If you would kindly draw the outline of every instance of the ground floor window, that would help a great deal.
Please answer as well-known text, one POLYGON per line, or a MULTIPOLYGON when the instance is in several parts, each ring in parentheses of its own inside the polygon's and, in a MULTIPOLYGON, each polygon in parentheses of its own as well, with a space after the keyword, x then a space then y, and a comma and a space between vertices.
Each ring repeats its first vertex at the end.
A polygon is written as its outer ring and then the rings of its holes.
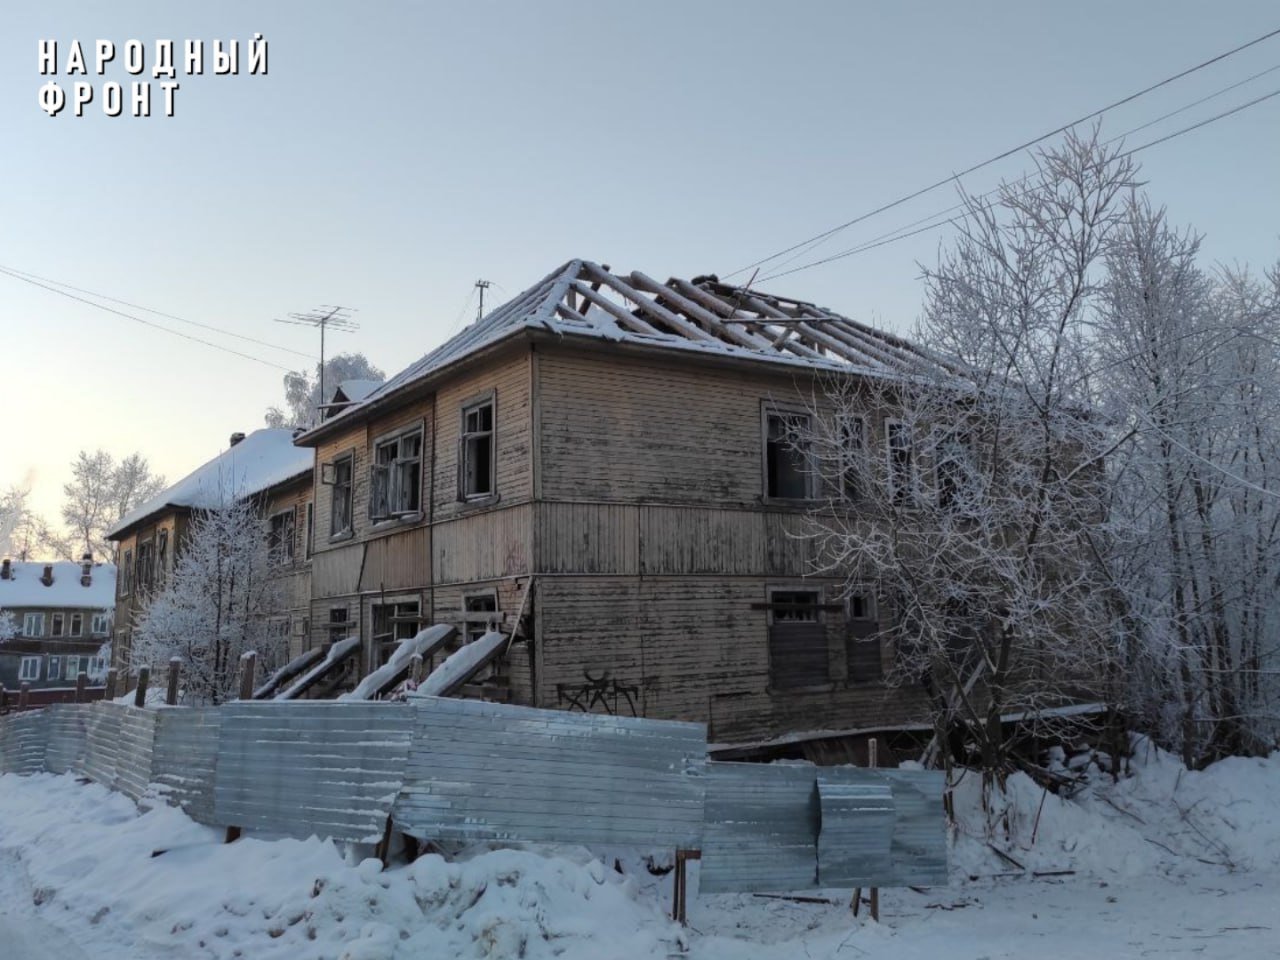
POLYGON ((25 657, 21 659, 19 678, 22 681, 34 681, 39 680, 40 676, 41 657, 25 657))
POLYGON ((880 628, 876 613, 875 598, 868 592, 859 592, 848 596, 845 605, 846 639, 846 653, 848 680, 852 683, 879 682, 882 678, 880 628))
POLYGON ((472 594, 464 596, 464 640, 468 643, 474 642, 497 625, 497 601, 496 592, 491 591, 483 594, 472 594))
POLYGON ((419 632, 421 620, 420 605, 417 600, 375 605, 372 610, 373 618, 373 640, 376 653, 376 667, 385 664, 401 641, 412 638, 419 632))
POLYGON ((787 588, 770 589, 767 607, 770 674, 770 687, 778 691, 826 684, 831 679, 825 628, 821 614, 821 592, 813 589, 799 590, 787 588))

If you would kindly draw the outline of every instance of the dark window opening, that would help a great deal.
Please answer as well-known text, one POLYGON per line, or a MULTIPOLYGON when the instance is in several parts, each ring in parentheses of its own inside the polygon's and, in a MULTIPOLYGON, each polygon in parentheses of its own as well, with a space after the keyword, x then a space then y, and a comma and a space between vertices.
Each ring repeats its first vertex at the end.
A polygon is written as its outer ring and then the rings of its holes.
POLYGON ((862 472, 864 468, 865 444, 865 429, 864 420, 860 417, 841 417, 838 422, 838 432, 840 463, 840 483, 842 496, 848 500, 857 500, 862 494, 862 472))
POLYGON ((305 553, 305 559, 309 560, 312 558, 314 550, 314 503, 309 501, 306 505, 305 553))
POLYGON ((885 425, 888 454, 888 466, 890 494, 893 503, 900 505, 910 503, 914 497, 914 454, 910 428, 904 423, 889 422, 885 425))
POLYGON ((379 520, 417 513, 420 509, 422 442, 422 431, 416 431, 378 444, 375 449, 375 461, 371 468, 370 507, 370 519, 379 520))
POLYGON ((769 620, 770 687, 776 691, 826 684, 830 679, 829 660, 825 630, 820 614, 820 594, 816 591, 792 591, 776 590, 770 594, 769 620))
POLYGON ((938 500, 940 508, 952 510, 961 510, 971 503, 974 482, 971 448, 967 437, 957 433, 949 433, 939 442, 937 450, 936 473, 938 500))
POLYGON ((466 596, 464 600, 465 625, 464 638, 467 643, 474 642, 497 625, 497 599, 495 594, 487 594, 466 596))
POLYGON ((295 526, 295 512, 291 509, 277 514, 270 518, 270 527, 268 541, 269 556, 272 563, 278 565, 290 563, 294 558, 295 526))
POLYGON ((462 499, 480 499, 493 495, 495 490, 494 423, 494 405, 491 399, 464 409, 461 440, 460 481, 462 499))
POLYGON ((329 609, 328 633, 330 642, 336 642, 349 637, 349 611, 344 607, 334 607, 329 609))
POLYGON ((377 658, 376 666, 384 665, 401 641, 412 638, 419 632, 420 624, 419 604, 416 600, 396 603, 374 605, 373 610, 373 640, 377 658))
POLYGON ((876 616, 874 599, 868 594, 860 593, 849 596, 846 600, 846 658, 849 683, 879 682, 882 677, 882 667, 879 623, 876 616))
POLYGON ((167 579, 168 551, 169 530, 163 529, 158 532, 157 539, 157 550, 156 573, 157 582, 162 583, 167 579))
POLYGON ((332 466, 331 520, 330 535, 335 536, 352 531, 352 487, 353 457, 347 456, 334 462, 332 466))
POLYGON ((810 421, 808 415, 769 413, 767 417, 766 438, 766 493, 769 498, 803 500, 811 497, 811 476, 806 436, 809 430, 810 421))

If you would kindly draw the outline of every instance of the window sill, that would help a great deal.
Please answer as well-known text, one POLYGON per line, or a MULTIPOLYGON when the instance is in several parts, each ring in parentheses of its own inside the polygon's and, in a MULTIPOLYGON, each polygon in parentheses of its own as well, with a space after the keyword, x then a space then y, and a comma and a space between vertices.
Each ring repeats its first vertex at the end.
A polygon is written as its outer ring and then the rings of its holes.
POLYGON ((377 531, 389 529, 399 526, 420 523, 424 517, 424 513, 420 510, 415 512, 402 515, 391 516, 377 519, 371 519, 372 530, 377 531))
POLYGON ((469 512, 481 510, 495 505, 501 501, 501 495, 497 493, 483 497, 479 497, 459 500, 457 503, 459 510, 463 512, 469 512))
POLYGON ((786 509, 796 511, 811 510, 820 505, 824 502, 816 498, 788 498, 769 496, 765 495, 760 498, 760 502, 766 507, 786 509))
POLYGON ((340 533, 329 536, 329 543, 340 543, 354 539, 355 534, 353 530, 347 530, 340 533))

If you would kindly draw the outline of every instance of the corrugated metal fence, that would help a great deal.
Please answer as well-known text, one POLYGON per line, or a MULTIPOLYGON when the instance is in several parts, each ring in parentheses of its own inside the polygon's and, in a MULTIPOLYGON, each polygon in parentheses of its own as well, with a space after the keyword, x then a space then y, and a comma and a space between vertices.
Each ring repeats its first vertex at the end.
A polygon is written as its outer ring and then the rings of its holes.
POLYGON ((806 764, 708 763, 703 725, 536 709, 445 698, 419 698, 409 704, 318 701, 250 701, 214 708, 139 709, 115 703, 64 705, 0 717, 0 773, 77 772, 139 800, 150 796, 179 806, 198 822, 303 837, 315 834, 349 842, 376 842, 389 826, 423 840, 541 842, 701 849, 700 888, 706 892, 784 891, 810 888, 946 883, 947 843, 942 808, 943 776, 940 772, 817 767, 806 764))

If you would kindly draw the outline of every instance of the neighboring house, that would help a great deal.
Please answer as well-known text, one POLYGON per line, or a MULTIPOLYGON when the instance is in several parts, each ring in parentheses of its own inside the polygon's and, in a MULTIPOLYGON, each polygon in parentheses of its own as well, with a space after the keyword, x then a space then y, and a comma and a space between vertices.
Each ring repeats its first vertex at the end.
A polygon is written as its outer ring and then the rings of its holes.
MULTIPOLYGON (((926 714, 922 690, 886 687, 881 680, 894 655, 873 636, 892 611, 873 591, 840 602, 837 580, 814 578, 813 542, 800 535, 818 483, 785 436, 832 374, 878 378, 929 369, 933 361, 907 342, 809 304, 721 284, 713 276, 659 283, 639 273, 621 276, 590 262, 574 260, 295 440, 315 450, 317 467, 310 639, 314 646, 355 633, 362 637, 364 673, 383 663, 395 643, 428 623, 451 622, 470 640, 496 622, 515 640, 482 693, 540 707, 595 710, 706 722, 716 743, 743 743, 814 730, 883 729, 919 723, 926 714)), ((857 441, 893 461, 904 441, 883 411, 868 410, 857 441)))
POLYGON ((383 381, 377 380, 355 379, 341 381, 335 389, 331 399, 324 407, 322 411, 322 419, 326 419, 340 412, 352 404, 360 402, 381 385, 383 381))
POLYGON ((173 573, 176 554, 187 535, 192 512, 219 506, 227 495, 258 498, 270 526, 263 543, 278 559, 276 570, 283 581, 282 607, 272 618, 281 637, 288 637, 291 654, 302 649, 308 626, 310 525, 313 475, 311 451, 293 446, 294 430, 278 428, 231 434, 230 447, 121 519, 107 534, 116 544, 119 569, 112 665, 119 667, 126 663, 134 621, 150 594, 173 573))
POLYGON ((0 633, 0 683, 11 696, 25 683, 29 685, 33 705, 72 699, 79 673, 85 672, 100 697, 107 668, 103 647, 111 639, 116 580, 115 565, 94 563, 87 557, 82 563, 60 562, 49 563, 0 560, 0 620, 8 613, 15 634, 6 640, 7 631, 0 633))

